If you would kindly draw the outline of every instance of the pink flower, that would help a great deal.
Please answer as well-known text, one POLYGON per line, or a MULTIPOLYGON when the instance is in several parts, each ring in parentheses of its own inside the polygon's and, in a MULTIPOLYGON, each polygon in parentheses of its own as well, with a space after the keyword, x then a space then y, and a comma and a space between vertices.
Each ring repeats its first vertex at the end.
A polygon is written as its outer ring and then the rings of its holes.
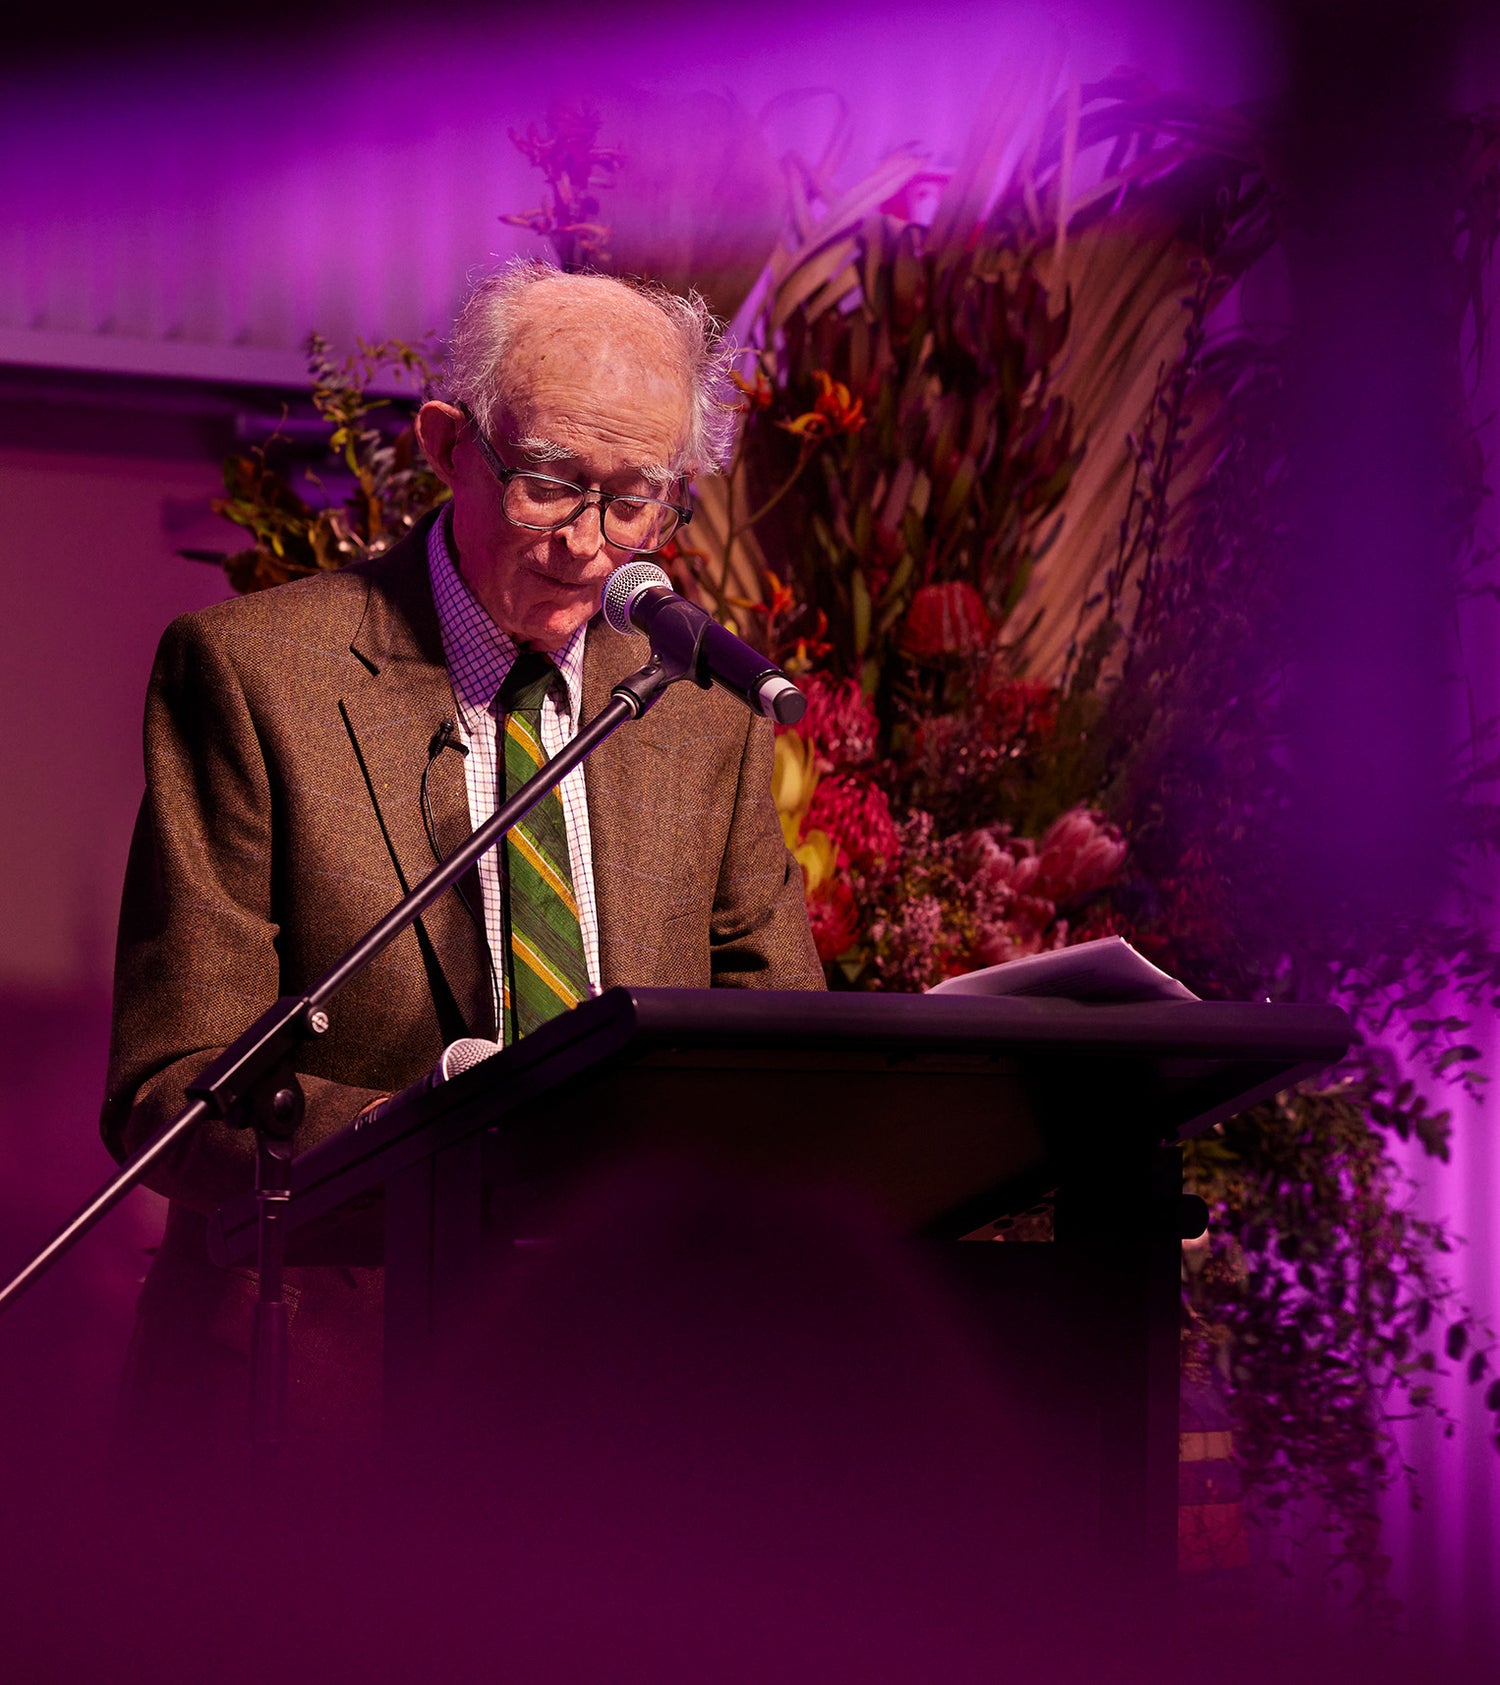
POLYGON ((903 903, 893 917, 876 921, 869 934, 876 947, 876 970, 883 983, 899 990, 919 990, 940 979, 946 969, 942 962, 945 913, 942 903, 935 895, 917 895, 903 903))
POLYGON ((1013 851, 1025 845, 1012 842, 1003 827, 991 826, 972 831, 957 839, 957 865, 974 892, 980 896, 1008 900, 1023 884, 1017 875, 1026 867, 1026 881, 1033 873, 1030 860, 1013 851))
POLYGON ((1098 815, 1080 806, 1062 815, 1043 836, 1037 848, 1038 863, 1034 881, 1035 892, 1063 905, 1079 902, 1117 879, 1128 850, 1117 829, 1098 815))
POLYGON ((820 780, 807 815, 806 830, 823 830, 843 852, 854 868, 865 873, 894 861, 900 850, 900 835, 884 790, 852 774, 832 774, 820 780))
POLYGON ((991 826, 967 833, 957 839, 956 863, 969 886, 971 895, 1008 902, 1027 895, 1035 886, 1041 864, 1029 839, 1011 837, 1005 827, 991 826))

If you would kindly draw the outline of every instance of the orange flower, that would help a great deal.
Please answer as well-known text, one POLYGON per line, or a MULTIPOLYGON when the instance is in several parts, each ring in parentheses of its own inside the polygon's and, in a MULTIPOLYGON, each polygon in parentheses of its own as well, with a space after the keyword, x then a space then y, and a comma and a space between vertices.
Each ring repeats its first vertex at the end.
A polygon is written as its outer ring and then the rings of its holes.
POLYGON ((768 618, 774 618, 782 616, 795 605, 795 596, 790 586, 780 580, 774 572, 768 569, 766 577, 771 589, 769 604, 763 606, 768 618))
POLYGON ((770 407, 774 395, 771 382, 765 375, 757 371, 753 384, 745 379, 736 371, 731 371, 731 379, 746 401, 739 407, 742 412, 750 413, 770 407))
POLYGON ((865 423, 863 400, 853 398, 847 385, 836 381, 823 369, 812 373, 817 393, 813 409, 788 422, 779 423, 786 429, 809 441, 820 439, 839 433, 852 434, 862 429, 865 423))
POLYGON ((781 664, 786 671, 795 675, 806 674, 831 654, 832 646, 823 636, 827 629, 827 618, 821 609, 818 613, 817 631, 811 637, 799 636, 793 651, 783 657, 781 664))

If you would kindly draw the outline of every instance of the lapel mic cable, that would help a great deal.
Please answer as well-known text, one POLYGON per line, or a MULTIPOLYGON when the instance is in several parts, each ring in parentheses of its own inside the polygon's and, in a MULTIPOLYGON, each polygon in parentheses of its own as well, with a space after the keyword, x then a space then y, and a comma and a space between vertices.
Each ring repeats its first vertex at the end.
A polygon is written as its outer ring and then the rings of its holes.
POLYGON ((467 759, 470 750, 457 733, 455 719, 444 717, 430 741, 427 761, 422 773, 420 785, 420 803, 424 828, 435 862, 440 865, 443 859, 438 840, 430 803, 429 778, 432 768, 445 749, 452 747, 467 759))

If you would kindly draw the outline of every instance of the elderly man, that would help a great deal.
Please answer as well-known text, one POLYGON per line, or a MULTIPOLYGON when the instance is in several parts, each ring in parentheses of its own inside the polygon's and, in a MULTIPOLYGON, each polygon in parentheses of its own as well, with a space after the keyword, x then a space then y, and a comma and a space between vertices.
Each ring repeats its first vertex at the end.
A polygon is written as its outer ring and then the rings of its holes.
MULTIPOLYGON (((162 640, 145 715, 147 789, 130 857, 122 912, 104 1138, 118 1156, 135 1149, 180 1109, 191 1076, 277 995, 309 983, 485 816, 532 763, 557 750, 650 651, 595 618, 602 584, 617 565, 664 542, 679 520, 684 476, 721 458, 727 430, 719 342, 701 304, 650 289, 527 263, 481 284, 456 324, 448 401, 423 406, 419 440, 452 495, 444 510, 379 559, 183 617, 162 640)), ((504 844, 333 1002, 331 1028, 301 1061, 307 1107, 298 1152, 344 1127, 368 1104, 416 1079, 460 1036, 512 1038, 591 992, 615 984, 821 987, 800 889, 770 798, 771 729, 728 696, 679 685, 643 720, 620 731, 504 844)), ((126 1392, 132 1418, 168 1435, 216 1418, 242 1423, 253 1276, 212 1267, 203 1246, 207 1213, 252 1182, 251 1139, 214 1124, 199 1129, 154 1183, 171 1198, 165 1238, 143 1293, 126 1392)), ((376 1262, 313 1246, 290 1272, 293 1431, 356 1434, 373 1426, 377 1388, 381 1276, 376 1262)))

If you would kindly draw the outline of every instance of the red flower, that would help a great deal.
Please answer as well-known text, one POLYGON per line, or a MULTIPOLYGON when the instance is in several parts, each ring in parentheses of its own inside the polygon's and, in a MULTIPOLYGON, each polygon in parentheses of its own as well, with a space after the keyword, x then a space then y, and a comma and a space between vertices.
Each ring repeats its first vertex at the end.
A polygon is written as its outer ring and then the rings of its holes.
POLYGON ((995 639, 994 629, 980 594, 965 581, 923 586, 914 593, 903 623, 898 645, 903 653, 918 661, 938 661, 947 656, 970 654, 990 646, 995 639))
POLYGON ((992 683, 984 698, 991 733, 996 743, 1011 744, 1022 738, 1048 737, 1056 725, 1058 693, 1056 688, 1042 681, 1009 679, 1001 679, 992 683))
POLYGON ((826 964, 834 962, 855 944, 859 935, 859 918, 852 891, 842 878, 835 877, 824 883, 808 902, 808 915, 819 959, 826 964))
POLYGON ((797 727, 829 769, 866 764, 875 756, 879 725, 858 683, 851 679, 837 679, 824 674, 812 674, 802 684, 808 707, 797 727))
POLYGON ((884 790, 855 776, 835 774, 823 778, 816 788, 805 824, 806 831, 823 830, 856 870, 867 872, 896 860, 900 846, 900 836, 884 790))

